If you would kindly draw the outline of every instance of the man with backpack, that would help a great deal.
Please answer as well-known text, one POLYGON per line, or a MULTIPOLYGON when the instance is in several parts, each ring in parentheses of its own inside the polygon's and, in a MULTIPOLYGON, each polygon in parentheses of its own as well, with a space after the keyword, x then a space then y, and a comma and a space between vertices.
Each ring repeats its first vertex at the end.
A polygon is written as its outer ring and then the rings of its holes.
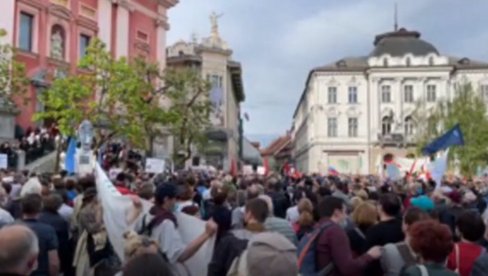
POLYGON ((226 276, 236 258, 238 258, 247 247, 249 240, 259 233, 265 232, 265 228, 264 224, 269 212, 267 203, 263 200, 259 198, 255 198, 248 201, 245 206, 245 213, 244 217, 245 223, 245 228, 233 230, 221 239, 214 250, 214 254, 208 268, 208 276, 226 276))
MULTIPOLYGON (((217 225, 211 220, 207 222, 205 232, 187 245, 183 242, 178 230, 177 232, 178 223, 173 212, 176 201, 176 186, 171 183, 165 183, 158 186, 155 193, 155 204, 150 210, 148 214, 143 215, 136 223, 134 229, 141 235, 145 235, 158 242, 160 252, 167 261, 173 266, 178 263, 182 263, 192 257, 208 239, 214 235, 217 229, 217 225)), ((142 209, 141 205, 134 204, 136 208, 142 209)))
POLYGON ((365 267, 374 260, 379 258, 381 254, 380 247, 376 246, 371 248, 368 252, 361 256, 354 259, 345 230, 341 227, 347 219, 346 207, 342 199, 332 196, 327 196, 318 204, 318 211, 320 216, 320 220, 316 228, 313 232, 302 238, 298 247, 298 265, 301 275, 328 275, 332 276, 353 275, 361 275, 365 267))
MULTIPOLYGON (((398 243, 392 243, 386 244, 383 248, 381 259, 381 263, 383 271, 385 276, 395 276, 400 275, 400 272, 405 268, 409 266, 417 264, 417 259, 415 255, 412 251, 408 242, 408 238, 405 238, 405 241, 398 243)), ((413 207, 408 209, 405 213, 403 220, 402 229, 406 236, 408 235, 408 231, 414 223, 422 220, 426 220, 430 218, 427 213, 418 208, 413 207)))

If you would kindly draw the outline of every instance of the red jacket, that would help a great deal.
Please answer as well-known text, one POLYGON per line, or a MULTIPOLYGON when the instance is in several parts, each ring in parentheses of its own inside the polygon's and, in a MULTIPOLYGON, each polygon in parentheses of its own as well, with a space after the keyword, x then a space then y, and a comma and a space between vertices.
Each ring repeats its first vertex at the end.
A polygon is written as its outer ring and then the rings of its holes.
POLYGON ((458 268, 460 276, 470 276, 475 260, 480 256, 483 251, 483 247, 477 244, 473 243, 459 242, 455 246, 448 258, 447 266, 450 270, 454 271, 458 268), (457 262, 456 253, 456 246, 459 250, 459 263, 457 262))
MULTIPOLYGON (((318 239, 317 250, 318 268, 321 269, 333 261, 334 265, 334 269, 333 276, 352 276, 361 275, 368 264, 373 261, 372 257, 366 254, 364 254, 358 258, 354 258, 350 246, 348 237, 344 229, 339 224, 334 223, 329 228, 325 229, 318 239)), ((330 220, 325 218, 320 220, 319 225, 327 222, 331 222, 330 220)))

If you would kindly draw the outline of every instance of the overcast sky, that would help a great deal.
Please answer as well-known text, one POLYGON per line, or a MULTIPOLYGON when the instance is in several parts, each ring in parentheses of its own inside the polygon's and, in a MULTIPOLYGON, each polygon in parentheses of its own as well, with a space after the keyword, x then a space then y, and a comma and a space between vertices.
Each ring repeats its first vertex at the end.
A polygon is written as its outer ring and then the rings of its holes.
MULTIPOLYGON (((225 14, 219 21, 221 35, 234 51, 233 58, 242 63, 246 99, 242 109, 250 115, 250 121, 245 123, 245 134, 252 139, 260 140, 264 144, 268 143, 272 138, 283 134, 291 125, 292 116, 304 87, 307 74, 314 67, 333 62, 344 56, 355 56, 366 55, 372 50, 374 35, 393 30, 394 0, 180 0, 179 4, 170 10, 169 17, 171 28, 168 34, 168 45, 182 39, 189 40, 193 32, 200 37, 208 36, 210 32, 209 14, 213 11, 225 14)), ((434 44, 441 53, 457 56, 488 61, 488 0, 398 0, 399 26, 422 32, 422 38, 434 44)))

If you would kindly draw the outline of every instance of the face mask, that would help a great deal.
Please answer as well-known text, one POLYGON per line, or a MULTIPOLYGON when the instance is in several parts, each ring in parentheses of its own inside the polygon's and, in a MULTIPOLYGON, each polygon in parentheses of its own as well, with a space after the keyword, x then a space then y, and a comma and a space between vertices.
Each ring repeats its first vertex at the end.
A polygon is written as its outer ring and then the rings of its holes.
POLYGON ((178 211, 179 207, 177 203, 176 202, 173 206, 172 210, 170 210, 174 213, 178 211))

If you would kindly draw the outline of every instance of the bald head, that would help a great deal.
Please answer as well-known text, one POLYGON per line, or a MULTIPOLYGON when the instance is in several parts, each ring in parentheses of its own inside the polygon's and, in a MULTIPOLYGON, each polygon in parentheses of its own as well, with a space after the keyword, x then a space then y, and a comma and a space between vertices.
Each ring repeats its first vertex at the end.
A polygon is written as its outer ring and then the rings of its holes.
POLYGON ((36 234, 26 226, 22 225, 9 225, 0 229, 0 273, 14 273, 24 275, 30 274, 36 267, 37 257, 39 252, 38 241, 36 234))

